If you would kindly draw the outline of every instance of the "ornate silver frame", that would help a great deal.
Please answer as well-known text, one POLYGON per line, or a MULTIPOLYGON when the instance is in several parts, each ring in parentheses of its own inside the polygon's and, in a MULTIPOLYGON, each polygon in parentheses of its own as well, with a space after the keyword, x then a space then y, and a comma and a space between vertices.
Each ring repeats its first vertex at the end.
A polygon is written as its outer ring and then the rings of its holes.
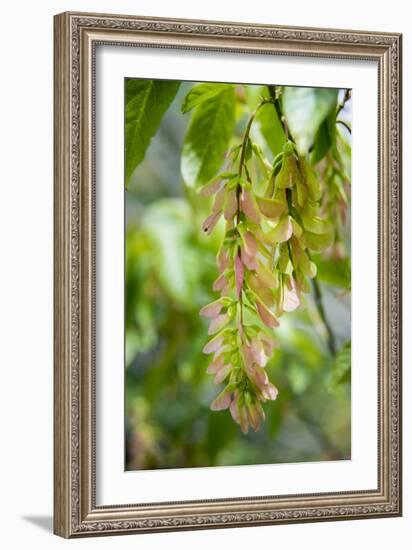
POLYGON ((220 22, 180 20, 97 14, 65 13, 55 16, 55 146, 54 193, 55 268, 54 435, 54 533, 66 537, 260 525, 283 523, 395 516, 401 515, 401 38, 400 34, 267 26, 220 22), (275 55, 283 54, 304 56, 375 60, 378 64, 379 113, 378 168, 379 194, 378 218, 379 278, 379 346, 378 385, 379 389, 378 490, 298 495, 115 506, 96 506, 94 430, 94 271, 95 228, 94 219, 94 55, 96 44, 163 47, 275 55))

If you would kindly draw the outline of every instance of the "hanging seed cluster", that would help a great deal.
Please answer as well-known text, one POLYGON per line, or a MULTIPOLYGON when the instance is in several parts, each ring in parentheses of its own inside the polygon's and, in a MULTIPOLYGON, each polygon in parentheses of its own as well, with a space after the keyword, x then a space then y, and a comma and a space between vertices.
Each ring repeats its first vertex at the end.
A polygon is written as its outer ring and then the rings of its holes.
POLYGON ((202 188, 201 195, 215 197, 212 211, 203 224, 203 230, 209 234, 223 216, 225 221, 224 239, 217 255, 218 276, 212 288, 221 295, 216 300, 201 309, 200 314, 210 320, 208 333, 211 337, 202 351, 212 356, 207 372, 214 375, 214 383, 226 385, 210 406, 212 410, 228 409, 245 434, 250 426, 256 431, 265 417, 262 403, 276 399, 278 391, 269 379, 265 368, 277 345, 275 330, 283 313, 292 311, 300 307, 302 294, 311 290, 309 279, 316 277, 316 265, 311 261, 309 250, 323 250, 333 243, 333 229, 330 223, 321 216, 320 204, 322 193, 320 182, 308 161, 298 156, 294 143, 287 140, 282 151, 274 160, 273 165, 263 158, 260 148, 249 139, 248 133, 254 115, 251 115, 242 144, 236 148, 231 171, 223 173, 202 188), (247 164, 253 156, 265 165, 266 179, 265 192, 260 196, 255 192, 247 164))

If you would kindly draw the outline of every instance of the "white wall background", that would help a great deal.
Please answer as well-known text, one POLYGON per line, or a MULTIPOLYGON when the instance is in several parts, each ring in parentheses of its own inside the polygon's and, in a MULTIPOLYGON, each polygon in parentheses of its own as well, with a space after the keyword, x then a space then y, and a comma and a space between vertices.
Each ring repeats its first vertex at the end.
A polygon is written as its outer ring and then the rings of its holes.
POLYGON ((106 548, 114 544, 119 548, 139 547, 146 550, 163 546, 201 549, 234 547, 239 550, 254 547, 304 548, 310 550, 361 548, 366 544, 374 549, 407 548, 412 530, 412 398, 412 377, 410 370, 412 318, 407 306, 412 298, 409 283, 412 273, 408 213, 412 207, 412 193, 409 184, 412 167, 412 144, 408 121, 412 121, 412 74, 411 70, 412 46, 411 14, 408 3, 403 0, 360 2, 356 0, 274 2, 270 0, 255 0, 251 2, 212 0, 197 2, 186 0, 97 0, 79 1, 45 0, 34 2, 15 0, 2 6, 0 112, 0 176, 2 196, 0 203, 0 361, 2 376, 0 384, 1 451, 0 456, 0 502, 1 546, 8 549, 23 548, 29 545, 43 550, 71 545, 75 548, 106 548), (404 244, 404 397, 404 518, 222 530, 65 541, 51 535, 52 493, 52 17, 57 12, 72 10, 266 23, 404 32, 404 38, 404 244))

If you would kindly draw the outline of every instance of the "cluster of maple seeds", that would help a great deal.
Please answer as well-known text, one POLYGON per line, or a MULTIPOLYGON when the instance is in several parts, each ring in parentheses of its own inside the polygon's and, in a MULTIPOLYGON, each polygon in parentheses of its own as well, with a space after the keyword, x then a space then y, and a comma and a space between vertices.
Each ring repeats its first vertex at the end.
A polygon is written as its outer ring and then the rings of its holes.
POLYGON ((311 261, 308 249, 322 250, 332 245, 334 237, 331 224, 320 215, 321 186, 308 161, 298 155, 292 142, 288 141, 268 172, 265 196, 258 196, 253 189, 248 172, 246 180, 242 176, 242 156, 237 172, 224 172, 202 188, 201 194, 205 196, 215 195, 212 212, 203 225, 204 232, 210 233, 223 215, 226 221, 225 237, 217 256, 219 275, 212 288, 221 293, 218 299, 202 308, 200 314, 210 319, 208 334, 212 337, 202 351, 214 355, 206 372, 213 374, 215 384, 226 383, 225 387, 211 404, 211 410, 229 409, 233 418, 246 434, 250 425, 256 432, 265 416, 261 403, 276 399, 278 392, 275 386, 270 382, 265 368, 277 345, 273 331, 279 324, 278 318, 285 312, 294 311, 301 303, 301 293, 311 291, 308 279, 316 276, 316 265, 311 261))

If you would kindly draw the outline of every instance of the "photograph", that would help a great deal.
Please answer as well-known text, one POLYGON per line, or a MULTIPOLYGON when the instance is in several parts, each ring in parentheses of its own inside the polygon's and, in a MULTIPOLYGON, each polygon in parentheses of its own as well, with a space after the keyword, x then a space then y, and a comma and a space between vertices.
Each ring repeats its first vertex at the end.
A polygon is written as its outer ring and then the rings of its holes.
POLYGON ((124 247, 125 467, 127 471, 351 460, 351 196, 352 90, 250 83, 201 82, 124 78, 124 173, 125 243, 124 247))

